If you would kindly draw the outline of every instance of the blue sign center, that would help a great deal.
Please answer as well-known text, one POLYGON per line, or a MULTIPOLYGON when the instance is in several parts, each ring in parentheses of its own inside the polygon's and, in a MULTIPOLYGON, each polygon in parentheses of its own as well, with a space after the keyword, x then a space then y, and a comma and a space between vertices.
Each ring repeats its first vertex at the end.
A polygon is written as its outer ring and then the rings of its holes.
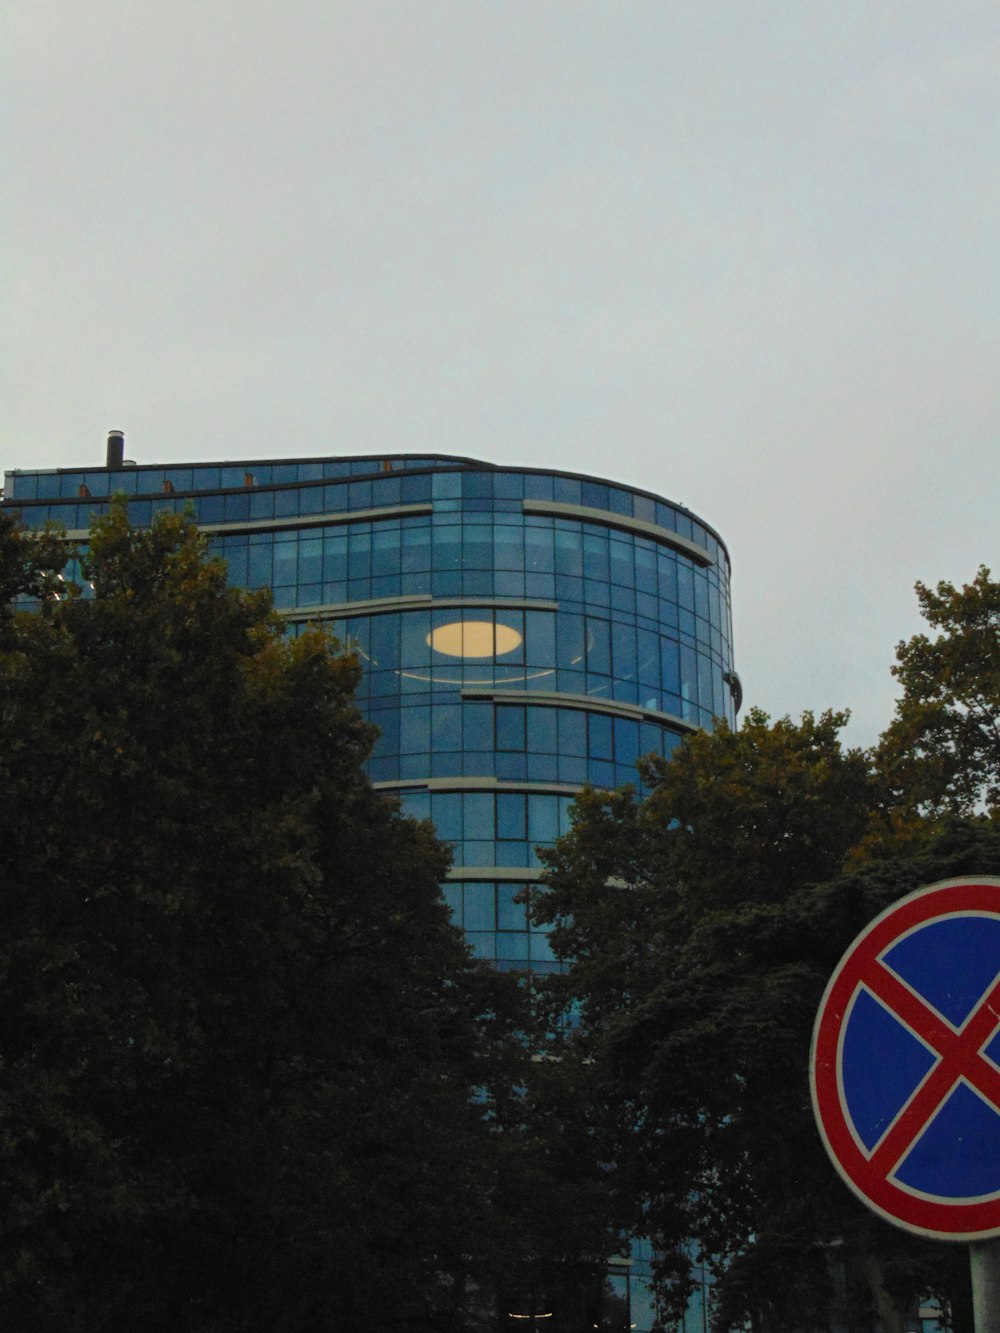
MULTIPOLYGON (((942 1057, 928 1033, 921 1033, 895 1013, 888 1001, 861 988, 856 995, 843 1031, 840 1072, 845 1107, 857 1136, 871 1155, 942 1057)), ((1000 1106, 962 1078, 961 1068, 956 1066, 954 1078, 923 1124, 919 1125, 890 1175, 900 1184, 943 1201, 975 1200, 1000 1192, 1000 1106)), ((979 1011, 1000 973, 1000 918, 965 914, 935 919, 909 933, 887 950, 881 962, 957 1033, 979 1011)), ((981 1050, 1000 1064, 1000 1017, 997 1013, 981 1050)))

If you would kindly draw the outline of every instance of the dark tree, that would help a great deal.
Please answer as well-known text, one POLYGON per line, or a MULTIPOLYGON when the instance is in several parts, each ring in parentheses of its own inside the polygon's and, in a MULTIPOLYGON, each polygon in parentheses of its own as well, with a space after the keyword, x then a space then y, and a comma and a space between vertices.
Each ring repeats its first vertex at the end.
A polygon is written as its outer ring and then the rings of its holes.
POLYGON ((182 1330, 465 1329, 517 1243, 517 1224, 490 1211, 503 1167, 494 1126, 496 1109, 516 1099, 525 1058, 514 990, 475 970, 438 894, 448 859, 429 828, 405 819, 370 787, 361 770, 374 734, 352 704, 359 664, 317 629, 286 640, 265 596, 232 588, 188 520, 162 516, 150 530, 133 530, 121 505, 95 527, 82 565, 87 597, 56 580, 63 552, 2 520, 0 547, 3 612, 1 647, 0 1052, 0 1323, 13 1330, 182 1330), (31 612, 10 609, 17 595, 40 599, 31 612))
POLYGON ((982 808, 1000 816, 1000 582, 991 579, 989 570, 983 565, 972 583, 959 588, 942 581, 934 590, 919 583, 915 586, 922 614, 935 635, 919 634, 897 646, 897 664, 891 669, 903 688, 895 717, 881 740, 879 758, 892 792, 894 806, 900 814, 970 814, 982 808))
POLYGON ((622 1221, 651 1236, 659 1252, 661 1289, 677 1314, 691 1288, 692 1260, 703 1255, 716 1272, 718 1328, 751 1326, 758 1333, 826 1326, 833 1298, 832 1273, 846 1274, 853 1327, 870 1329, 877 1310, 886 1329, 902 1329, 902 1309, 921 1292, 938 1291, 960 1308, 967 1295, 964 1254, 918 1242, 877 1220, 847 1191, 825 1156, 811 1116, 807 1079, 809 1040, 820 996, 838 958, 864 924, 896 897, 928 882, 969 871, 1000 872, 1000 833, 987 821, 953 825, 922 843, 858 865, 856 851, 884 790, 866 755, 842 749, 837 735, 845 719, 835 715, 772 723, 754 710, 741 729, 691 737, 671 762, 647 765, 650 794, 587 792, 579 799, 575 827, 554 853, 536 914, 556 923, 555 946, 571 963, 563 1000, 576 998, 583 1018, 578 1032, 564 1038, 564 1061, 575 1063, 589 1120, 602 1128, 622 1221))

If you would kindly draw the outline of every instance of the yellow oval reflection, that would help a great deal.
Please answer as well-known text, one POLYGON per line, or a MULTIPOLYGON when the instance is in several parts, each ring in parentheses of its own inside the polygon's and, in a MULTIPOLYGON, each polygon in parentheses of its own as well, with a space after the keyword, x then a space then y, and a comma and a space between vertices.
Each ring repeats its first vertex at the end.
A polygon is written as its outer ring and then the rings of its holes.
POLYGON ((515 650, 522 642, 522 636, 511 627, 489 621, 459 621, 437 627, 428 634, 426 641, 436 651, 448 656, 474 659, 480 659, 507 654, 515 650))

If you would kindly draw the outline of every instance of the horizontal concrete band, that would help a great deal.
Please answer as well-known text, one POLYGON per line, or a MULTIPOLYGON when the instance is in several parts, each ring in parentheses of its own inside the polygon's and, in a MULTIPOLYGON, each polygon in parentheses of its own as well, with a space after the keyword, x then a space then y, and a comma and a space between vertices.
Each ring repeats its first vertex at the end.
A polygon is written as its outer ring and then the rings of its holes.
POLYGON ((446 875, 447 880, 464 880, 487 881, 491 880, 510 881, 529 881, 538 882, 544 872, 538 867, 512 868, 508 867, 482 866, 480 867, 453 867, 446 875))
POLYGON ((540 691, 495 689, 487 687, 464 687, 460 692, 462 697, 511 704, 528 704, 587 710, 639 721, 650 721, 680 731, 691 733, 703 730, 699 726, 674 715, 636 705, 598 698, 593 695, 540 691))
MULTIPOLYGON (((435 509, 431 503, 414 503, 331 513, 290 515, 263 519, 199 523, 199 529, 209 535, 222 535, 346 525, 432 515, 435 509)), ((537 500, 523 500, 522 505, 523 514, 566 518, 595 523, 647 538, 678 551, 705 568, 715 564, 707 549, 673 531, 656 524, 622 515, 606 510, 566 503, 537 500)), ((65 539, 76 541, 85 540, 89 534, 89 528, 68 530, 65 539)))
POLYGON ((373 789, 380 791, 428 790, 432 792, 451 791, 516 791, 531 794, 549 794, 575 796, 579 794, 582 784, 504 780, 489 776, 457 776, 451 777, 405 779, 377 781, 372 784, 373 789))
POLYGON ((400 518, 431 515, 434 509, 431 504, 419 503, 327 513, 277 517, 269 519, 199 524, 199 530, 211 534, 229 534, 305 527, 332 526, 368 522, 378 522, 400 518))
POLYGON ((523 512, 528 515, 559 517, 600 524, 646 538, 667 546, 688 557, 703 567, 712 567, 715 562, 707 549, 674 531, 653 523, 614 513, 610 511, 567 503, 525 499, 522 503, 523 512))
MULTIPOLYGON (((416 516, 429 516, 434 512, 431 504, 421 503, 318 514, 304 514, 256 520, 239 520, 230 522, 198 523, 199 531, 212 535, 224 535, 344 525, 367 522, 377 522, 416 516)), ((65 537, 70 540, 85 540, 89 535, 89 529, 69 530, 65 537)))
POLYGON ((559 610, 559 602, 537 599, 511 598, 484 596, 454 596, 434 598, 431 594, 410 594, 383 598, 282 609, 278 613, 284 618, 297 623, 320 619, 337 619, 352 616, 376 615, 421 608, 440 609, 467 607, 471 608, 507 610, 559 610))

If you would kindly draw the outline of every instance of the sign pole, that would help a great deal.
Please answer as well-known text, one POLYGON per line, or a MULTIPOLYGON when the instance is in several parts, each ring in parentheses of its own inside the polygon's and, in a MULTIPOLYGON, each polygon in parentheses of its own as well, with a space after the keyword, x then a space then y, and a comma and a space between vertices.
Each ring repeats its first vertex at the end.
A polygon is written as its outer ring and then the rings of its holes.
POLYGON ((975 1333, 989 1333, 1000 1328, 1000 1239, 994 1238, 969 1244, 975 1333))

